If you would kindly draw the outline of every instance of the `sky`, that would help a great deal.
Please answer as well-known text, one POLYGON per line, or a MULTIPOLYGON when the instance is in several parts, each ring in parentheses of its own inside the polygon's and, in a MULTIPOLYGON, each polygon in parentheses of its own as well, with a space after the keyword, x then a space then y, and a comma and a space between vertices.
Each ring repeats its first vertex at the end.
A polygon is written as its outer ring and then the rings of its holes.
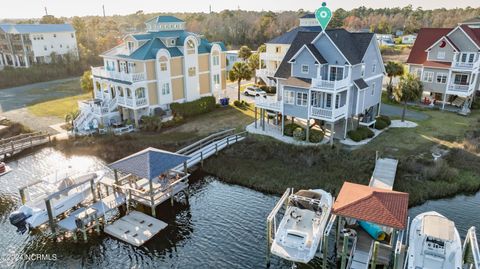
MULTIPOLYGON (((142 9, 145 13, 158 12, 208 12, 210 4, 213 11, 220 11, 226 9, 231 9, 254 10, 258 11, 265 10, 279 11, 304 9, 312 11, 321 6, 321 0, 175 0, 171 1, 161 0, 153 1, 155 0, 16 0, 10 1, 8 5, 2 5, 0 12, 0 19, 15 18, 38 18, 45 15, 45 5, 49 14, 59 17, 63 16, 67 17, 91 15, 102 15, 102 5, 105 5, 107 15, 121 15, 130 14, 142 9)), ((469 6, 474 7, 480 7, 480 0, 426 0, 424 1, 414 0, 337 0, 335 1, 327 1, 327 5, 333 10, 339 8, 343 8, 349 10, 363 5, 367 7, 377 8, 390 7, 402 7, 412 3, 414 8, 420 6, 425 9, 465 7, 469 6)))

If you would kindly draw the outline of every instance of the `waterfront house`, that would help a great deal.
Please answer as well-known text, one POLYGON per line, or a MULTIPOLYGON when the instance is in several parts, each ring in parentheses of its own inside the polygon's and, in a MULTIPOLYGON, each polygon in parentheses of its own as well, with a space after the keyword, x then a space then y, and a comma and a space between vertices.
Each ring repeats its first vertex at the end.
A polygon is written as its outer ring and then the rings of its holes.
POLYGON ((92 68, 95 100, 80 103, 81 114, 75 122, 75 127, 79 130, 87 129, 99 123, 106 125, 118 123, 129 119, 137 125, 142 115, 169 115, 170 104, 194 101, 205 96, 212 96, 219 97, 226 88, 226 68, 225 45, 220 42, 210 42, 201 35, 185 31, 185 22, 175 17, 169 16, 159 16, 146 21, 146 32, 124 36, 123 43, 100 55, 104 61, 104 66, 92 68))
POLYGON ((300 21, 299 26, 294 28, 287 32, 271 40, 266 43, 266 52, 260 54, 260 69, 256 69, 256 76, 269 86, 273 86, 276 85, 276 80, 274 79, 274 75, 284 58, 292 43, 299 32, 310 32, 310 31, 319 33, 321 29, 316 19, 314 14, 306 14, 299 19, 300 21))
POLYGON ((53 61, 52 57, 64 57, 68 54, 75 58, 78 58, 78 53, 76 37, 74 28, 69 24, 0 24, 0 70, 6 66, 15 67, 22 67, 27 68, 36 63, 49 63, 53 61))
MULTIPOLYGON (((282 119, 281 128, 283 134, 285 123, 285 117, 300 119, 310 125, 314 122, 329 129, 331 134, 334 133, 336 138, 345 139, 349 129, 355 128, 357 122, 366 126, 373 125, 380 109, 382 82, 384 74, 384 66, 377 41, 374 33, 359 33, 349 32, 344 29, 328 29, 322 32, 312 31, 298 31, 273 77, 276 79, 277 93, 274 97, 264 98, 256 98, 256 106, 261 109, 262 116, 265 111, 283 115, 282 119)), ((306 128, 307 142, 310 129, 306 128)))
POLYGON ((414 44, 417 37, 417 35, 415 34, 411 34, 409 35, 405 35, 401 37, 402 39, 402 44, 406 44, 410 45, 414 44))
POLYGON ((462 24, 454 28, 422 28, 419 32, 418 36, 407 61, 409 68, 409 72, 418 76, 424 84, 425 92, 424 101, 432 104, 441 102, 444 109, 446 103, 451 103, 459 107, 468 108, 471 104, 475 93, 479 88, 480 79, 478 79, 480 67, 480 28, 473 28, 466 24, 462 24))

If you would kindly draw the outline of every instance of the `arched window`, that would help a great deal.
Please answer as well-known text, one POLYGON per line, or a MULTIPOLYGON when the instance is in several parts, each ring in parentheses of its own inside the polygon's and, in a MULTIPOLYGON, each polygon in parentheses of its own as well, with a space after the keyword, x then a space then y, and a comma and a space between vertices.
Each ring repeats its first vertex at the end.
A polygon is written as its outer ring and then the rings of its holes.
POLYGON ((139 88, 137 88, 135 92, 135 95, 137 99, 141 98, 145 98, 145 88, 143 87, 139 88))
POLYGON ((219 52, 215 50, 215 51, 212 52, 212 62, 213 66, 218 66, 220 63, 220 57, 219 52))
POLYGON ((190 39, 187 42, 187 54, 195 54, 196 50, 196 45, 194 40, 190 39))

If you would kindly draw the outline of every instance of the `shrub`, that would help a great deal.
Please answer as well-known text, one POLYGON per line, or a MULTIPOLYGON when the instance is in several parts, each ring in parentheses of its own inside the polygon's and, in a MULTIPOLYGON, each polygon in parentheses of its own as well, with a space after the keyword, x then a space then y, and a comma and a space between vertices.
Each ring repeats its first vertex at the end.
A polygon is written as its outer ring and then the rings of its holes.
POLYGON ((386 122, 383 120, 379 118, 377 118, 375 125, 375 129, 379 130, 383 130, 384 129, 389 126, 388 125, 387 122, 386 122))
POLYGON ((301 128, 302 127, 297 124, 293 123, 289 123, 284 126, 284 135, 292 137, 293 135, 294 130, 299 127, 301 128))
POLYGON ((296 140, 300 141, 304 141, 306 138, 306 133, 304 129, 300 127, 297 127, 293 132, 293 138, 296 140))
POLYGON ((175 115, 181 116, 185 118, 213 111, 216 107, 216 102, 214 96, 209 96, 207 97, 203 97, 197 100, 191 102, 181 103, 173 103, 169 106, 175 115))
POLYGON ((153 132, 155 132, 160 131, 162 124, 161 120, 159 117, 153 116, 142 116, 141 119, 141 124, 142 122, 140 129, 144 131, 153 132))
POLYGON ((240 101, 236 100, 234 102, 234 106, 239 107, 243 106, 242 105, 242 103, 240 101))
POLYGON ((348 137, 354 141, 357 142, 364 140, 368 138, 372 138, 374 136, 374 132, 368 128, 363 126, 360 126, 362 127, 358 127, 356 130, 352 130, 347 133, 348 137))
POLYGON ((422 171, 422 177, 427 180, 436 181, 442 181, 453 182, 458 176, 458 170, 449 166, 447 162, 443 160, 438 160, 433 166, 427 167, 422 171))
POLYGON ((392 125, 391 124, 391 119, 387 116, 383 115, 379 115, 381 116, 377 117, 377 120, 381 120, 385 122, 387 125, 388 126, 392 125))
POLYGON ((309 136, 309 142, 314 143, 318 143, 322 141, 324 137, 324 133, 322 131, 314 129, 310 129, 309 136))

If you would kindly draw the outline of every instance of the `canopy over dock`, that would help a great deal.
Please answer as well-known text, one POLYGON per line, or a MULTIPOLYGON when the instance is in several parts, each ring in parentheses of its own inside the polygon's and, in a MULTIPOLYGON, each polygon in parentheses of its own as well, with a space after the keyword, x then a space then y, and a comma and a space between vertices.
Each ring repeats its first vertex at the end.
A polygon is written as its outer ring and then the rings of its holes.
POLYGON ((363 185, 345 182, 342 187, 333 207, 333 213, 339 216, 366 221, 401 230, 405 229, 407 224, 408 210, 408 199, 409 195, 406 193, 387 190, 379 188, 375 188, 363 185))
POLYGON ((151 180, 168 171, 186 162, 190 158, 184 155, 170 152, 153 148, 150 147, 137 153, 130 155, 109 165, 109 167, 115 170, 121 171, 121 172, 134 175, 140 178, 151 180))

